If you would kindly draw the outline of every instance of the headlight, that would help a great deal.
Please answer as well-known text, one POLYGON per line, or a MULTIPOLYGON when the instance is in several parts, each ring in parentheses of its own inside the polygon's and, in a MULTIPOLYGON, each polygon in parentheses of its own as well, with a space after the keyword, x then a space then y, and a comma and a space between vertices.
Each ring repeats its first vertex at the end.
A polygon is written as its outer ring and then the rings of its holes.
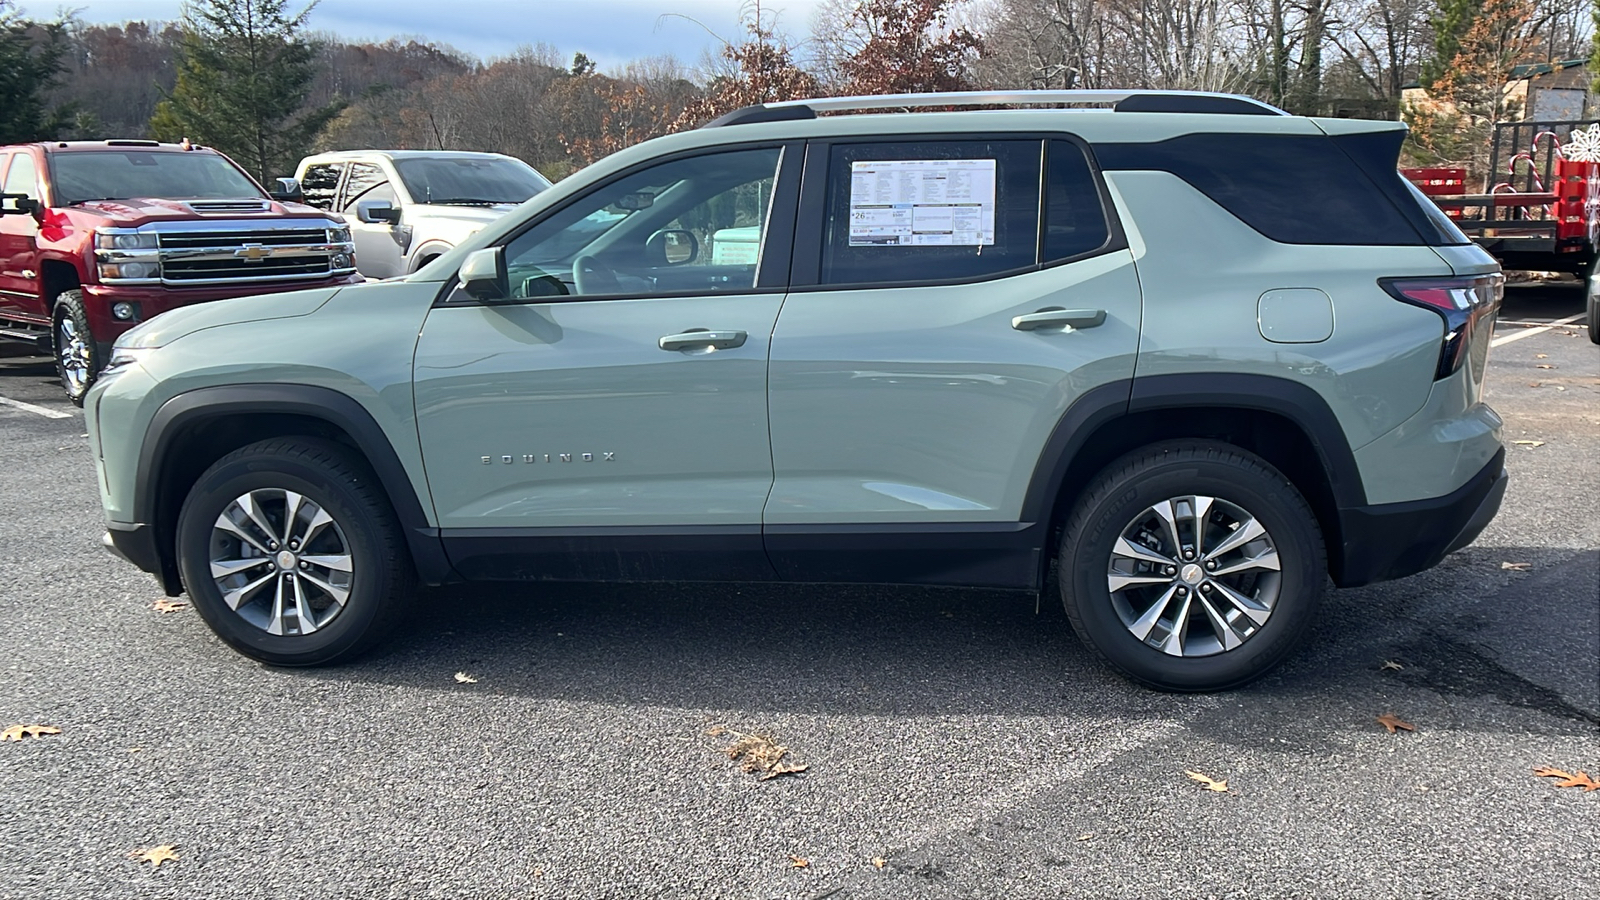
POLYGON ((158 235, 151 233, 123 232, 102 231, 96 233, 95 240, 96 249, 135 250, 153 250, 159 247, 158 235))
POLYGON ((329 243, 349 243, 352 239, 352 234, 351 229, 347 226, 342 226, 329 229, 329 243))
POLYGON ((152 262, 123 262, 121 263, 102 263, 98 264, 99 275, 102 280, 111 279, 142 279, 159 277, 160 267, 158 263, 152 262))
POLYGON ((109 360, 103 369, 100 376, 102 379, 107 376, 136 364, 155 348, 141 348, 137 349, 118 347, 114 347, 109 360))

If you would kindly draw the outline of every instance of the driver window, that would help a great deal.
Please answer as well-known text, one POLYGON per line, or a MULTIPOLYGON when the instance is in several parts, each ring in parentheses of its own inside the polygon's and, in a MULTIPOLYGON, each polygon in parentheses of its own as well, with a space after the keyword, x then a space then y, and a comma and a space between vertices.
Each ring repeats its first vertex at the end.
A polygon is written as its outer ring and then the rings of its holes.
POLYGON ((567 296, 652 296, 753 290, 781 149, 765 148, 716 153, 666 162, 610 182, 514 239, 506 248, 507 269, 513 298, 567 296))

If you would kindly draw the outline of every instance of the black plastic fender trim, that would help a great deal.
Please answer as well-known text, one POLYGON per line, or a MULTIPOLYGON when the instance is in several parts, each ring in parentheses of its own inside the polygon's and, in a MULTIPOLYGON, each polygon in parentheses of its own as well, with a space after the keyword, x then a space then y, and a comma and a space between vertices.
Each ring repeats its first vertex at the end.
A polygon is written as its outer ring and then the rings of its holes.
MULTIPOLYGON (((397 515, 420 579, 426 584, 436 585, 460 580, 444 552, 437 529, 430 524, 405 469, 388 438, 371 414, 354 399, 331 388, 294 384, 239 384, 196 389, 166 400, 150 421, 139 453, 132 513, 137 521, 152 523, 161 535, 167 536, 176 523, 159 521, 158 498, 165 487, 157 479, 174 438, 188 428, 212 419, 244 414, 292 414, 323 420, 349 435, 375 472, 397 515)), ((165 584, 175 583, 178 575, 170 539, 158 542, 163 572, 157 574, 165 584)))

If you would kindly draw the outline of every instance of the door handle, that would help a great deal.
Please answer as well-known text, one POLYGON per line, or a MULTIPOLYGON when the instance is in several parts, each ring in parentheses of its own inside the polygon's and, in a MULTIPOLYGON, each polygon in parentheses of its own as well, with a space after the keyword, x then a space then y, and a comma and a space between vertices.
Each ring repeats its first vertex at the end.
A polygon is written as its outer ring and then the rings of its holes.
POLYGON ((664 336, 659 339, 660 349, 671 351, 699 348, 730 349, 742 346, 747 341, 747 332, 740 330, 723 330, 691 329, 681 333, 664 336))
POLYGON ((1011 323, 1013 328, 1020 331, 1027 331, 1049 328, 1069 327, 1075 329, 1096 327, 1104 323, 1106 316, 1106 310, 1066 309, 1055 307, 1048 307, 1032 313, 1013 317, 1011 323))

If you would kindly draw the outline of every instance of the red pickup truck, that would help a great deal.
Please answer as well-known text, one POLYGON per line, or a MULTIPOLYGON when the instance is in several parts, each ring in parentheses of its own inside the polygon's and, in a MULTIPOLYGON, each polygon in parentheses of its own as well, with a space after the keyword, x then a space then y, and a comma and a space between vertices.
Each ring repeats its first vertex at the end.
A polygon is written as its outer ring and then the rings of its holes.
POLYGON ((360 281, 349 229, 340 217, 296 202, 299 187, 284 178, 281 193, 270 195, 224 154, 194 145, 131 140, 55 142, 0 147, 0 339, 31 341, 53 352, 65 391, 79 406, 106 361, 113 339, 134 325, 171 308, 216 299, 360 281))

